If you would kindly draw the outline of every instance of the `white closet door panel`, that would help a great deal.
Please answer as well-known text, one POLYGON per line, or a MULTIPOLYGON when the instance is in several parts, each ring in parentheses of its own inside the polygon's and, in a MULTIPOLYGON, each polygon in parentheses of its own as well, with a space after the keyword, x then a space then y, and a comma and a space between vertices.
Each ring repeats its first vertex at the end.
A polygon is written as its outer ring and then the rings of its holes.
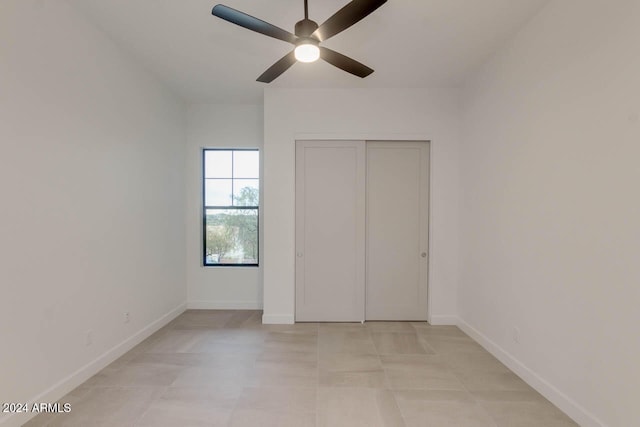
POLYGON ((427 320, 428 184, 428 144, 424 142, 367 142, 367 232, 366 320, 427 320))
POLYGON ((360 321, 364 319, 365 234, 365 145, 363 141, 298 141, 296 148, 296 321, 360 321))

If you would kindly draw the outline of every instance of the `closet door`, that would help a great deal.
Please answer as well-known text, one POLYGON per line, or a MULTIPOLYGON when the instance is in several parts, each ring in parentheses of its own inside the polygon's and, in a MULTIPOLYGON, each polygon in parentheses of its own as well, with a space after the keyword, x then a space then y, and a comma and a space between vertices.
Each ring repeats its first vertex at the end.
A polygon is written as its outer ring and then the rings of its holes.
POLYGON ((364 141, 297 141, 296 146, 296 252, 295 256, 296 294, 296 321, 364 321, 365 269, 365 192, 366 173, 364 141))
POLYGON ((428 216, 428 181, 429 147, 427 142, 367 142, 367 231, 366 320, 427 320, 428 216))

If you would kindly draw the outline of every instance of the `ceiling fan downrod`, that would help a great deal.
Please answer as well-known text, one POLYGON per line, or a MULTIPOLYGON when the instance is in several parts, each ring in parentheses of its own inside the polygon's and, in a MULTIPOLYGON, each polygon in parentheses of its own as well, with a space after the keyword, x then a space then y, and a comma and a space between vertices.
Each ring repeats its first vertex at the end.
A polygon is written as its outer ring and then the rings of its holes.
POLYGON ((308 0, 304 0, 304 9, 305 15, 304 19, 300 21, 295 24, 294 34, 299 37, 306 39, 310 38, 311 34, 312 34, 318 29, 318 25, 315 21, 308 19, 308 0))

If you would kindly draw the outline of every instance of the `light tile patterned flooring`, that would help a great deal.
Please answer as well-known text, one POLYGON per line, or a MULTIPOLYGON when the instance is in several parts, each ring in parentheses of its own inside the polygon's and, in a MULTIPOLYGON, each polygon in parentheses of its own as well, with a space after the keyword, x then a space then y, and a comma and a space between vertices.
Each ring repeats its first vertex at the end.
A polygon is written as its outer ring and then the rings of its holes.
POLYGON ((204 311, 186 312, 62 399, 73 406, 69 414, 41 414, 25 426, 140 426, 164 427, 235 426, 303 427, 310 426, 351 427, 366 426, 547 427, 576 426, 571 420, 455 326, 433 326, 419 322, 373 322, 362 324, 307 323, 292 325, 262 325, 259 311, 204 311))

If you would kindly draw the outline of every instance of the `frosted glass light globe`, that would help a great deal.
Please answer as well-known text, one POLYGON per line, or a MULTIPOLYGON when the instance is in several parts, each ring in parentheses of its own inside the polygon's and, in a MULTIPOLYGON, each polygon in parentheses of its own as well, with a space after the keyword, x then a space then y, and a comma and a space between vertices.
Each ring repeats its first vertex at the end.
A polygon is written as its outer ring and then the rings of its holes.
POLYGON ((298 45, 295 49, 295 57, 298 61, 308 63, 313 62, 319 59, 320 53, 318 46, 310 43, 305 43, 298 45))

